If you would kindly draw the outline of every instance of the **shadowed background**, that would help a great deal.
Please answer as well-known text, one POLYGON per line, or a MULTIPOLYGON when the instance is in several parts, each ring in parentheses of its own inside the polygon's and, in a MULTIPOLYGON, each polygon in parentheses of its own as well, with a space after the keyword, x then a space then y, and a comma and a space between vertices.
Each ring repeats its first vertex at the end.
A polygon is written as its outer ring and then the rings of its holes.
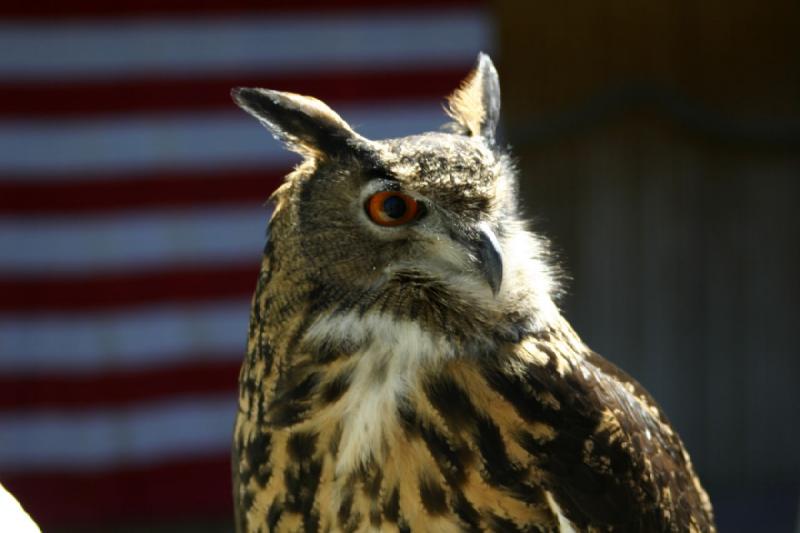
POLYGON ((81 0, 65 6, 8 2, 0 8, 0 478, 48 531, 230 531, 229 458, 237 371, 244 349, 248 308, 268 214, 261 204, 296 160, 228 100, 230 86, 254 85, 311 94, 326 100, 367 137, 390 137, 436 128, 445 121, 440 104, 470 68, 479 50, 490 51, 498 66, 503 94, 503 132, 519 161, 524 205, 539 229, 552 239, 570 280, 561 307, 588 344, 638 378, 661 403, 683 437, 715 504, 721 531, 792 531, 798 499, 800 422, 800 361, 793 336, 799 317, 800 226, 794 212, 800 198, 800 7, 794 2, 586 2, 554 4, 472 0, 301 2, 150 2, 81 0))
POLYGON ((788 1, 635 2, 619 0, 600 3, 496 3, 499 64, 507 135, 519 160, 528 212, 538 218, 537 227, 551 236, 572 279, 562 308, 588 344, 638 378, 661 403, 682 436, 715 504, 721 531, 791 531, 796 511, 800 476, 800 360, 795 330, 800 319, 800 225, 795 212, 800 197, 800 4, 788 1))

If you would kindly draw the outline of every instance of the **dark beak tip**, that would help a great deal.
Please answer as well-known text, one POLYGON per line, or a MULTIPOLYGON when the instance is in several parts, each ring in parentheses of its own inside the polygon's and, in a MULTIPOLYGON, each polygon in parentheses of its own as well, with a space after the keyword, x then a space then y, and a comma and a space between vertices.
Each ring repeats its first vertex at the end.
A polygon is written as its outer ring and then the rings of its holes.
POLYGON ((478 248, 478 255, 480 268, 495 297, 499 292, 502 285, 503 277, 503 265, 502 254, 499 243, 493 231, 487 227, 480 230, 480 238, 478 248))

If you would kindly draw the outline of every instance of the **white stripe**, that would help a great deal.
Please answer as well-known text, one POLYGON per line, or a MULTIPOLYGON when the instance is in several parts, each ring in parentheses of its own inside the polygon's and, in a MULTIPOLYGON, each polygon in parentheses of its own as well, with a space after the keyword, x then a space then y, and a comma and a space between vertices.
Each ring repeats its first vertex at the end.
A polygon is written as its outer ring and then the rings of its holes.
POLYGON ((553 513, 557 516, 559 524, 559 533, 576 533, 574 526, 570 520, 566 516, 561 509, 550 492, 546 491, 545 494, 547 500, 553 513))
POLYGON ((50 412, 0 413, 0 471, 7 473, 15 471, 81 470, 106 468, 117 465, 139 465, 177 458, 229 453, 236 403, 235 395, 226 396, 192 397, 123 409, 107 409, 68 413, 50 412))
POLYGON ((0 217, 0 276, 32 277, 118 271, 131 271, 185 264, 200 264, 251 263, 256 267, 260 261, 269 213, 267 207, 251 206, 170 211, 116 212, 109 215, 41 217, 0 217))
POLYGON ((158 367, 183 363, 197 363, 207 358, 241 360, 245 352, 248 322, 249 304, 247 300, 218 302, 213 304, 176 306, 156 306, 124 311, 46 314, 20 317, 15 315, 0 315, 0 373, 7 375, 34 375, 39 372, 76 374, 158 367))
POLYGON ((330 69, 358 66, 373 69, 404 65, 417 66, 469 61, 480 51, 488 48, 491 38, 490 22, 482 10, 405 11, 340 16, 322 15, 273 15, 209 20, 139 19, 30 23, 0 22, 0 77, 23 79, 48 79, 74 76, 103 78, 156 74, 185 75, 243 71, 286 71, 330 69))
MULTIPOLYGON (((232 102, 230 112, 170 116, 162 114, 146 116, 59 120, 14 120, 0 121, 0 180, 3 173, 30 174, 46 174, 48 179, 59 174, 81 171, 94 173, 113 172, 123 168, 128 172, 139 170, 214 168, 243 164, 288 167, 295 158, 273 139, 257 121, 237 109, 232 102)), ((439 128, 447 119, 442 110, 440 100, 427 102, 390 105, 381 103, 371 107, 362 105, 338 110, 361 134, 374 139, 395 137, 439 128)))

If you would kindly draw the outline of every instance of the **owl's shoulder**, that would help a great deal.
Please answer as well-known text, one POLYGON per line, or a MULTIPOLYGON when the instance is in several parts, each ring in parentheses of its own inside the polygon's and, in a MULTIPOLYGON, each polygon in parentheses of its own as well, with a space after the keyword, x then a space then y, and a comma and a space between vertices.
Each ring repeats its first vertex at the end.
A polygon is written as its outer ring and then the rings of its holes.
POLYGON ((638 530, 669 531, 677 524, 683 530, 713 530, 713 521, 710 503, 697 478, 683 444, 658 405, 640 384, 610 362, 576 342, 570 328, 548 332, 505 350, 504 354, 486 368, 487 382, 509 403, 524 422, 520 433, 520 443, 537 461, 555 500, 572 522, 581 530, 591 526, 633 528, 638 530))

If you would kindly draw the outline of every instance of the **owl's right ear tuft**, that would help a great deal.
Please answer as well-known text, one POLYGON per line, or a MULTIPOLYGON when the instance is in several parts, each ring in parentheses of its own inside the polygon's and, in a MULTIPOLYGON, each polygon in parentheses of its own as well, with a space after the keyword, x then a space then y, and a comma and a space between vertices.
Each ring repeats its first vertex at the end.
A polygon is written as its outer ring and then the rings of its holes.
POLYGON ((319 159, 336 156, 346 151, 361 138, 344 120, 325 104, 316 98, 290 93, 258 88, 236 88, 231 91, 231 95, 236 104, 260 121, 277 139, 285 143, 288 148, 307 157, 319 159))
POLYGON ((496 129, 499 121, 500 107, 500 90, 497 72, 488 54, 479 53, 475 68, 471 71, 460 87, 449 96, 447 112, 454 120, 458 131, 471 137, 481 137, 490 144, 494 143, 496 129))

